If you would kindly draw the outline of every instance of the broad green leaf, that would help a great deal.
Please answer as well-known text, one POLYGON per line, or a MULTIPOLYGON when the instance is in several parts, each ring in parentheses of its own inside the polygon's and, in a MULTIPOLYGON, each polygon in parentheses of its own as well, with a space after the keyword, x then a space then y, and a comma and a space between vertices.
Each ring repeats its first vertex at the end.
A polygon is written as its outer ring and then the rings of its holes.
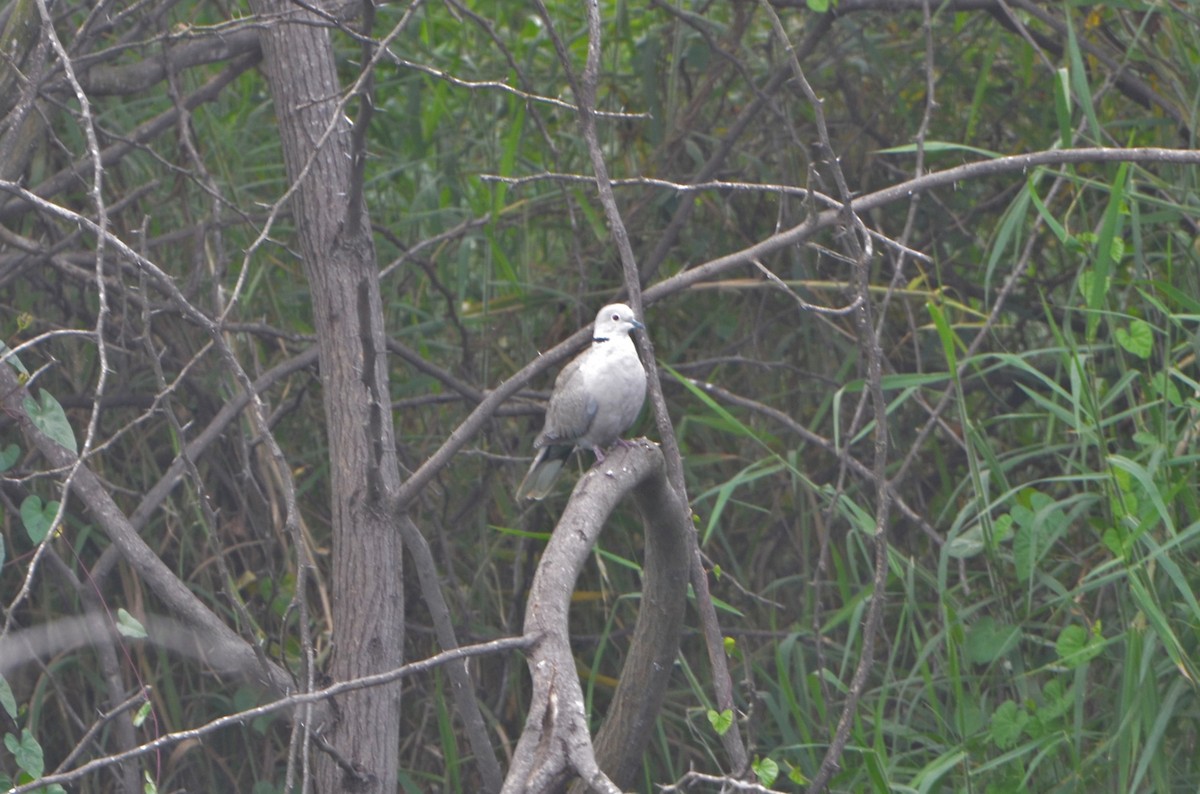
POLYGON ((1087 629, 1076 624, 1072 624, 1063 628, 1056 642, 1056 650, 1062 664, 1070 668, 1074 668, 1089 661, 1099 653, 1102 645, 1098 642, 1094 642, 1087 629))
POLYGON ((1019 627, 1000 623, 990 616, 986 616, 974 622, 966 631, 965 644, 966 655, 969 660, 977 664, 990 664, 1015 647, 1021 637, 1019 627))
POLYGON ((733 712, 729 708, 720 712, 710 709, 707 712, 708 720, 718 735, 722 736, 728 731, 732 724, 733 720, 733 712))
POLYGON ((137 710, 132 719, 133 725, 136 727, 143 725, 146 719, 150 714, 152 710, 152 702, 148 700, 137 710))
POLYGON ((1151 326, 1143 320, 1135 319, 1130 324, 1128 329, 1121 327, 1115 329, 1115 338, 1119 345, 1128 352, 1144 360, 1148 358, 1152 350, 1153 340, 1153 334, 1151 326))
POLYGON ((770 787, 778 777, 779 773, 779 767, 777 763, 767 756, 766 758, 756 759, 752 764, 752 768, 761 785, 765 787, 770 787))
POLYGON ((994 551, 1001 544, 1012 538, 1013 534, 1013 517, 1009 514, 1004 514, 996 518, 992 526, 991 544, 994 551))
POLYGON ((137 639, 146 638, 148 635, 143 625, 124 608, 119 608, 117 615, 117 630, 124 636, 137 639))
POLYGON ((43 504, 41 498, 31 493, 23 501, 20 508, 20 514, 28 536, 33 543, 40 544, 46 537, 50 530, 53 521, 58 512, 59 502, 54 500, 43 504))
POLYGON ((1038 544, 1037 531, 1033 525, 1021 525, 1014 538, 1013 545, 1013 553, 1016 572, 1019 581, 1023 583, 1030 579, 1035 568, 1038 557, 1038 544))
POLYGON ((968 559, 977 555, 983 551, 985 547, 983 535, 983 529, 981 524, 976 524, 946 542, 944 550, 948 556, 958 559, 968 559))
POLYGON ((1102 534, 1102 542, 1112 553, 1117 559, 1126 559, 1132 547, 1132 541, 1127 532, 1120 528, 1116 527, 1108 527, 1102 534))
POLYGON ((14 443, 7 446, 0 450, 0 472, 6 471, 14 465, 20 457, 20 448, 14 443))
POLYGON ((44 768, 44 761, 42 748, 28 728, 24 728, 19 739, 11 733, 5 735, 4 743, 6 747, 13 756, 17 765, 34 779, 40 778, 43 774, 44 768))
POLYGON ((1170 535, 1175 535, 1177 531, 1174 520, 1174 512, 1167 507, 1167 503, 1155 480, 1155 475, 1139 462, 1122 455, 1110 455, 1107 459, 1110 466, 1127 472, 1138 485, 1153 506, 1158 519, 1164 523, 1170 535))
POLYGON ((73 430, 59 402, 46 389, 40 389, 38 401, 27 396, 23 402, 23 407, 29 416, 35 427, 56 442, 74 453, 79 452, 73 430))
POLYGON ((4 677, 0 675, 0 705, 9 716, 10 718, 15 719, 17 715, 17 705, 10 686, 4 677))
POLYGON ((0 359, 11 366, 27 378, 30 374, 26 367, 4 342, 0 341, 0 359))
MULTIPOLYGON (((1090 268, 1084 268, 1079 274, 1078 283, 1078 287, 1082 296, 1088 301, 1096 286, 1096 278, 1095 271, 1090 268)), ((1106 294, 1111 285, 1111 280, 1106 277, 1102 286, 1099 287, 1102 294, 1106 294)))
POLYGON ((1159 397, 1165 400, 1171 405, 1178 408, 1183 407, 1185 402, 1181 392, 1167 372, 1156 372, 1151 381, 1154 390, 1159 397))
POLYGON ((1051 723, 1056 721, 1070 710, 1074 699, 1073 689, 1064 687, 1059 680, 1051 680, 1046 684, 1042 694, 1042 704, 1036 709, 1036 719, 1046 728, 1051 728, 1051 723))
POLYGON ((1014 701, 1009 700, 1000 705, 993 714, 990 727, 990 733, 992 740, 1001 751, 1013 747, 1020 738, 1028 723, 1030 718, 1029 714, 1014 701))

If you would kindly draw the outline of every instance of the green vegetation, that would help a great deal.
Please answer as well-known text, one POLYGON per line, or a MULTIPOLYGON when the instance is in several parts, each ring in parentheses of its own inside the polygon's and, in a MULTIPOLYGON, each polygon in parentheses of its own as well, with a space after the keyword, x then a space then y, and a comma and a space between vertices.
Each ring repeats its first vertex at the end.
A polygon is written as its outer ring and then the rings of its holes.
MULTIPOLYGON (((889 495, 886 593, 874 593, 877 436, 856 316, 805 307, 846 307, 853 299, 845 229, 830 228, 648 303, 646 312, 726 642, 738 709, 718 709, 701 636, 690 626, 638 790, 728 768, 720 736, 737 720, 762 786, 798 792, 819 773, 862 654, 866 612, 883 598, 874 656, 830 790, 859 792, 1194 791, 1200 786, 1200 173, 1200 19, 1188 2, 932 4, 926 29, 920 3, 810 2, 775 6, 824 114, 850 192, 861 197, 922 175, 1009 155, 1091 148, 1192 150, 1179 155, 1047 160, 1023 172, 995 167, 860 212, 874 236, 869 289, 883 361, 889 495)), ((80 106, 51 53, 40 112, 49 126, 0 189, 0 336, 31 395, 23 408, 42 433, 80 451, 151 549, 195 596, 270 659, 299 676, 305 656, 298 621, 312 629, 318 669, 330 654, 327 587, 332 493, 316 358, 273 378, 262 399, 286 463, 271 458, 249 413, 225 427, 176 487, 140 513, 150 488, 241 388, 206 334, 108 244, 98 289, 96 239, 65 219, 17 205, 15 182, 35 192, 77 161, 84 165, 45 199, 89 219, 97 216, 80 106), (305 540, 317 566, 296 609, 296 550, 282 528, 284 475, 295 478, 305 540)), ((407 352, 389 359, 397 447, 409 472, 434 453, 487 391, 583 325, 622 285, 621 269, 572 102, 588 44, 583 3, 551 4, 553 35, 533 4, 449 2, 378 7, 370 35, 379 42, 412 13, 376 69, 364 192, 374 228, 388 336, 407 352), (552 35, 574 61, 565 72, 552 35)), ((125 69, 182 45, 241 30, 250 10, 186 2, 93 24, 86 3, 52 5, 58 34, 76 62, 102 149, 116 146, 227 69, 238 72, 216 96, 105 164, 101 189, 110 231, 163 271, 210 318, 228 312, 223 338, 252 379, 294 362, 314 345, 309 285, 295 251, 296 224, 265 79, 238 55, 217 58, 136 91, 93 89, 100 68, 125 69)), ((599 140, 646 287, 767 239, 827 207, 804 188, 837 198, 836 177, 819 151, 817 126, 763 6, 750 2, 703 4, 604 2, 599 140)), ((8 401, 0 423, 0 647, 30 628, 86 614, 108 616, 124 642, 95 649, 86 634, 0 672, 0 781, 5 788, 269 701, 251 682, 222 680, 203 658, 137 639, 163 631, 164 604, 121 563, 98 523, 20 430, 8 401), (112 719, 88 729, 143 686, 148 698, 127 703, 127 734, 112 719)), ((520 634, 525 588, 567 491, 532 509, 513 500, 540 418, 528 400, 513 400, 422 494, 412 516, 432 545, 461 644, 520 634)), ((639 606, 641 530, 631 505, 607 532, 575 595, 576 656, 596 726, 603 718, 639 606)), ((131 779, 151 790, 284 792, 292 722, 270 713, 136 759, 131 779)), ((477 770, 440 672, 404 679, 400 786, 407 791, 475 791, 477 770)), ((471 662, 493 745, 511 747, 523 727, 529 677, 519 653, 471 662)), ((407 662, 441 651, 409 570, 407 662)), ((332 32, 344 88, 360 75, 362 44, 346 31, 332 32)), ((70 790, 118 791, 120 776, 99 771, 70 790)), ((0 98, 8 136, 20 109, 0 98)), ((656 437, 647 416, 634 431, 656 437)))

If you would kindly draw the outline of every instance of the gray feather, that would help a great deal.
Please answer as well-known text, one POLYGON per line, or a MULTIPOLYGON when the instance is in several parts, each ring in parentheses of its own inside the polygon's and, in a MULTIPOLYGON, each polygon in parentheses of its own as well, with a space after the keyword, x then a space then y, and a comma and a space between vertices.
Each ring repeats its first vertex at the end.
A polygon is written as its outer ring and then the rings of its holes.
POLYGON ((567 459, 576 447, 594 451, 598 460, 604 459, 603 450, 618 440, 621 434, 631 426, 641 409, 646 390, 646 374, 629 334, 636 328, 645 328, 635 318, 631 309, 623 304, 612 304, 600 310, 594 326, 592 344, 561 371, 556 380, 547 410, 544 428, 533 444, 538 453, 517 493, 518 498, 540 499, 547 495, 567 459))

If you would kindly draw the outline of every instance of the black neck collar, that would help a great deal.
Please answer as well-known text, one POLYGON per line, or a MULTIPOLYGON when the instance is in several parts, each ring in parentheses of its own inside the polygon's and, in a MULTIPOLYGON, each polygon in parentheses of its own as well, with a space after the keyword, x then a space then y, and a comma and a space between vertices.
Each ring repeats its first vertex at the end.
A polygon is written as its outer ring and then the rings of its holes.
POLYGON ((605 337, 593 337, 593 343, 603 343, 609 341, 609 338, 605 337))

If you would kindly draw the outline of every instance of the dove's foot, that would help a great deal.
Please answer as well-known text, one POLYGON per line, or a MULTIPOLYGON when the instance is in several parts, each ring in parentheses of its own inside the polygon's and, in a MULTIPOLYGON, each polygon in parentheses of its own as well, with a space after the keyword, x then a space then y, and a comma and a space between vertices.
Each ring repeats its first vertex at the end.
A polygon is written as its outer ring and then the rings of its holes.
MULTIPOLYGON (((607 448, 611 451, 613 448, 620 447, 628 448, 638 446, 636 441, 618 438, 607 448)), ((594 447, 593 451, 595 455, 597 463, 604 463, 606 456, 605 451, 599 447, 594 447)))

